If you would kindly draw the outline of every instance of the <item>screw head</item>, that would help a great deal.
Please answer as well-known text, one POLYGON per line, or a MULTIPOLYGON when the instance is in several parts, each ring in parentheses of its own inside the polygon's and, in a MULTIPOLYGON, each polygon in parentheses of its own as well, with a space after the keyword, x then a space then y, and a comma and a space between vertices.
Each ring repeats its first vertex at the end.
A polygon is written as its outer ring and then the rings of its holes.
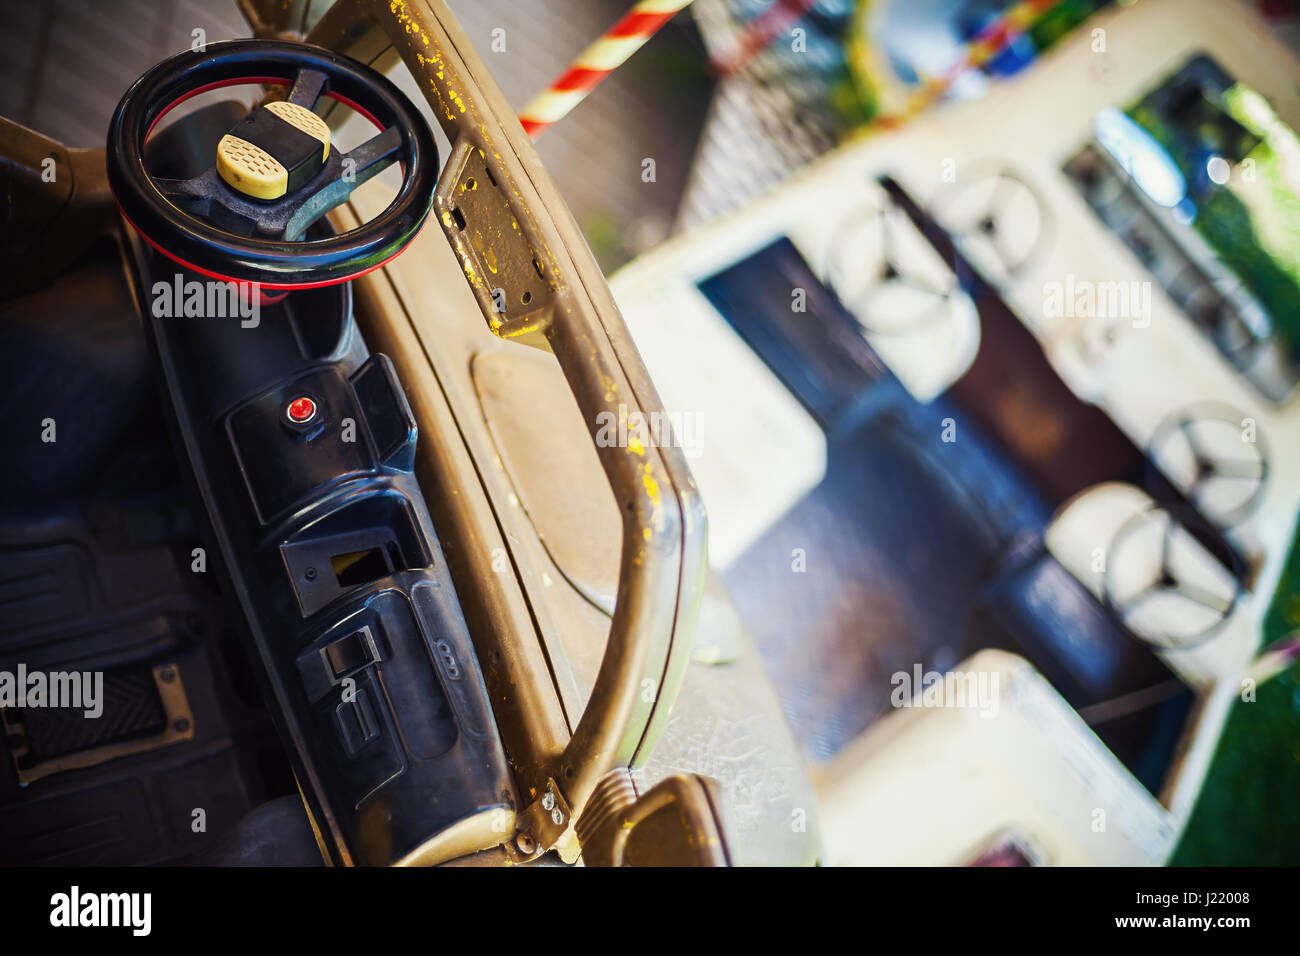
POLYGON ((551 811, 551 820, 557 825, 563 824, 565 819, 563 812, 557 807, 551 811))
POLYGON ((554 809, 556 805, 555 795, 549 791, 543 795, 541 802, 542 808, 549 812, 554 809))
POLYGON ((516 835, 515 844, 520 853, 526 855, 530 855, 536 851, 536 842, 526 833, 520 832, 516 835))

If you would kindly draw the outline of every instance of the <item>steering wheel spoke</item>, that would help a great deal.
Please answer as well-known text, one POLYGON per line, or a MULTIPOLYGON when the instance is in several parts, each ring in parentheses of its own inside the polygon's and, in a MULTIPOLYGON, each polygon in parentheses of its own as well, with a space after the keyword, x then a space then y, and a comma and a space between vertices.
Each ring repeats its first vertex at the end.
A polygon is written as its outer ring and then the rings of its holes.
POLYGON ((1114 604, 1122 617, 1126 619, 1160 593, 1162 589, 1160 580, 1156 580, 1144 588, 1122 599, 1117 599, 1114 604))
POLYGON ((298 71, 291 88, 286 98, 288 102, 305 108, 309 110, 314 110, 317 102, 327 87, 328 79, 325 74, 317 70, 304 68, 298 71))
POLYGON ((177 179, 162 177, 154 177, 152 181, 164 198, 179 209, 192 216, 205 216, 209 214, 211 199, 210 189, 207 184, 209 180, 209 173, 216 174, 210 167, 209 171, 189 179, 177 179))
POLYGON ((337 159, 337 166, 327 165, 328 179, 299 202, 284 223, 282 237, 287 241, 297 241, 314 222, 347 200, 355 189, 384 171, 400 158, 404 140, 399 129, 390 127, 337 159))
POLYGON ((1221 478, 1259 481, 1263 479, 1266 470, 1264 461, 1260 459, 1220 459, 1214 463, 1213 477, 1221 478))
POLYGON ((174 203, 185 202, 199 197, 194 191, 194 179, 177 179, 162 177, 154 177, 152 181, 165 198, 174 203))
POLYGON ((353 188, 382 171, 399 159, 403 146, 401 131, 394 127, 389 127, 341 157, 346 177, 350 167, 355 179, 353 188))
POLYGON ((1170 593, 1177 595, 1212 612, 1220 618, 1225 617, 1229 614, 1235 604, 1235 597, 1227 597, 1219 595, 1201 587, 1180 579, 1175 585, 1168 589, 1170 593))

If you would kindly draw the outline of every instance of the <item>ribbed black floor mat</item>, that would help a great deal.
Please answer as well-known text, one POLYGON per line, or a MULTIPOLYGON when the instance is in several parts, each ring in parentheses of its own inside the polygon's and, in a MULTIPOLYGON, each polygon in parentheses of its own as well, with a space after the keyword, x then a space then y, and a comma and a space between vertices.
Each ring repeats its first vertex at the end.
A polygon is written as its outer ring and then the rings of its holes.
POLYGON ((127 293, 116 244, 104 239, 55 284, 32 295, 0 303, 0 446, 8 449, 0 473, 0 672, 16 677, 19 671, 102 673, 101 716, 87 719, 84 707, 10 706, 4 711, 0 743, 0 864, 140 864, 182 860, 213 845, 253 808, 278 795, 296 792, 283 754, 266 716, 210 568, 196 572, 194 550, 205 542, 164 426, 146 343, 127 293), (55 423, 54 442, 41 438, 46 419, 55 423))

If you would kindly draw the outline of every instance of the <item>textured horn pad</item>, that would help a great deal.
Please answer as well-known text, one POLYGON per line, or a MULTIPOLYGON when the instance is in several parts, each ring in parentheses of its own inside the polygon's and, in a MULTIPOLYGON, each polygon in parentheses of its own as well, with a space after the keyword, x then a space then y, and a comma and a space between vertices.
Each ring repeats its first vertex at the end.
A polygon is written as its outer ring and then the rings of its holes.
POLYGON ((304 107, 283 101, 276 101, 256 108, 237 126, 222 138, 217 147, 216 166, 219 175, 232 188, 249 197, 266 201, 278 199, 299 188, 319 172, 329 154, 330 144, 329 128, 319 116, 304 107))

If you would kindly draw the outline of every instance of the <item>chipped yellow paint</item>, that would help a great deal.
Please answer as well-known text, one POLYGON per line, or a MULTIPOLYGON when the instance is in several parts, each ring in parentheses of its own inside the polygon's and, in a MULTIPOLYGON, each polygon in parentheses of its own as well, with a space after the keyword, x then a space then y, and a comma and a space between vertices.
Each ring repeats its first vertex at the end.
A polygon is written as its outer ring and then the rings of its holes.
POLYGON ((645 457, 645 447, 638 436, 629 436, 628 443, 629 450, 641 457, 645 457))
POLYGON ((643 536, 646 541, 650 541, 652 537, 652 529, 646 526, 643 530, 643 536))
MULTIPOLYGON (((435 97, 446 116, 450 120, 455 120, 455 115, 447 105, 443 97, 442 92, 436 81, 431 77, 429 81, 435 97)), ((437 75, 440 80, 443 74, 439 70, 437 75)))
POLYGON ((476 231, 471 240, 471 244, 479 256, 480 260, 493 275, 498 275, 496 252, 480 231, 476 231))
POLYGON ((657 483, 652 474, 652 466, 648 461, 644 466, 644 472, 642 481, 646 492, 651 501, 657 504, 659 500, 660 491, 657 483))

